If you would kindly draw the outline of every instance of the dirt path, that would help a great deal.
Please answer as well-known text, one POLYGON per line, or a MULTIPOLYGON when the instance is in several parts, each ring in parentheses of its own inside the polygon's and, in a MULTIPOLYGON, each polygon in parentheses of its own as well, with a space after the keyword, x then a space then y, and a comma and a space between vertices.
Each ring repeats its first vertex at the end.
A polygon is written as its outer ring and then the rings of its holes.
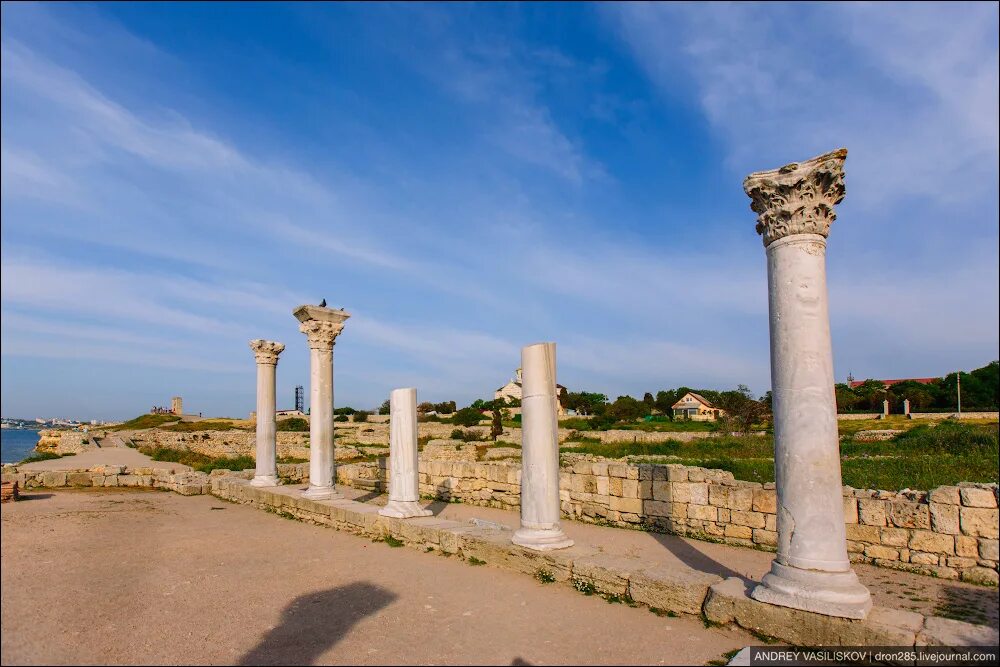
POLYGON ((18 470, 33 471, 50 471, 80 469, 84 470, 101 465, 126 465, 132 468, 149 467, 172 468, 178 472, 192 470, 189 466, 177 463, 155 461, 148 456, 135 449, 117 446, 91 449, 75 455, 35 462, 18 466, 18 470))
POLYGON ((456 559, 378 543, 325 528, 311 526, 206 496, 184 497, 164 492, 82 490, 30 494, 34 499, 2 506, 2 634, 0 642, 3 664, 129 663, 320 664, 699 664, 757 640, 738 629, 705 627, 698 618, 659 618, 646 610, 586 597, 565 586, 546 585, 520 574, 470 565, 456 559))

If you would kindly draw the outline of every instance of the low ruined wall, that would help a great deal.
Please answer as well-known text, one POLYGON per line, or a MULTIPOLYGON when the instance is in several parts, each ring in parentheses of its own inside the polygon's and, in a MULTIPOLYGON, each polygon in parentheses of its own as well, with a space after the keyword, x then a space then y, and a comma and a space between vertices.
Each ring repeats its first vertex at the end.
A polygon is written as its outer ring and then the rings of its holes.
POLYGON ((210 476, 204 473, 192 471, 184 471, 174 467, 131 467, 123 465, 101 465, 86 469, 73 469, 54 471, 21 470, 13 466, 5 466, 2 476, 2 482, 15 482, 23 489, 47 488, 112 487, 155 488, 174 491, 182 495, 198 495, 211 493, 211 485, 210 476))
POLYGON ((89 441, 92 434, 73 430, 48 429, 39 431, 39 440, 35 448, 37 452, 48 452, 60 454, 76 454, 91 448, 89 441))
POLYGON ((911 412, 909 416, 913 419, 989 419, 996 420, 1000 419, 1000 412, 962 412, 960 416, 959 413, 925 413, 911 412))
POLYGON ((882 413, 867 413, 863 414, 837 414, 837 420, 840 421, 869 420, 876 420, 882 417, 882 413))
MULTIPOLYGON (((560 471, 560 493, 563 515, 578 520, 664 532, 771 550, 776 547, 776 494, 773 483, 764 484, 735 480, 730 472, 685 466, 582 461, 560 471)), ((983 583, 997 584, 998 534, 997 484, 964 484, 937 488, 929 492, 912 491, 894 492, 844 488, 844 517, 851 560, 983 583)), ((519 508, 521 467, 519 462, 419 461, 420 492, 422 496, 512 510, 519 508)), ((384 460, 377 463, 338 466, 338 483, 372 489, 384 489, 384 460)))

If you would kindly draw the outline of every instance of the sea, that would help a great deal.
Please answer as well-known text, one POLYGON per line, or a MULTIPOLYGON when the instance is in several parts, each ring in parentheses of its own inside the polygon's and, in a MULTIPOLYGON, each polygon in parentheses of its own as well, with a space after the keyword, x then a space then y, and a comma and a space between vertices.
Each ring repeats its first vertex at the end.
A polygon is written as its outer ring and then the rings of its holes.
POLYGON ((32 429, 1 429, 0 434, 0 463, 16 463, 33 454, 35 446, 39 439, 39 431, 32 429))

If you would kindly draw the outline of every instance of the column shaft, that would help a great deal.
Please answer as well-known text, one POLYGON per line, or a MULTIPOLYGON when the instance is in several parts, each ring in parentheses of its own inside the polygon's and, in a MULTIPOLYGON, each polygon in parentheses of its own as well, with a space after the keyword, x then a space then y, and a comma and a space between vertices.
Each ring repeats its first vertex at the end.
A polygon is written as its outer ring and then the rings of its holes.
POLYGON ((306 496, 314 499, 331 498, 336 495, 335 484, 334 429, 333 414, 333 350, 315 347, 310 348, 310 481, 306 496))
POLYGON ((389 502, 378 514, 400 518, 408 518, 420 516, 429 516, 433 513, 419 505, 418 466, 418 444, 417 401, 415 388, 394 389, 390 395, 390 445, 389 502))
POLYGON ((258 363, 257 368, 256 460, 256 473, 252 484, 256 486, 272 486, 278 484, 276 464, 276 365, 265 363, 258 363))
POLYGON ((559 462, 556 384, 556 348, 554 343, 541 343, 522 348, 522 435, 521 526, 511 539, 513 543, 535 550, 550 550, 568 547, 574 544, 561 529, 561 517, 559 491, 559 462))

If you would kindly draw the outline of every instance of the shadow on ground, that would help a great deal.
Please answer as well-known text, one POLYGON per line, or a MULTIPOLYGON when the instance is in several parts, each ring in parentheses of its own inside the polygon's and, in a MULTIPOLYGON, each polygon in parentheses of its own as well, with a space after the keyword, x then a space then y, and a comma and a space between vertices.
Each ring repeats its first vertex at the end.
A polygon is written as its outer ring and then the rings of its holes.
POLYGON ((326 651, 344 638, 353 627, 365 617, 376 613, 397 599, 397 595, 377 585, 366 582, 358 582, 301 596, 292 601, 283 611, 280 624, 268 632, 257 645, 242 657, 238 665, 311 665, 326 651))
POLYGON ((716 574, 724 578, 733 577, 743 577, 740 574, 705 554, 696 547, 678 536, 651 532, 650 535, 662 546, 688 567, 698 571, 716 574))
POLYGON ((942 597, 933 613, 937 615, 962 621, 984 625, 996 628, 1000 627, 998 605, 1000 605, 1000 592, 995 588, 973 588, 954 586, 943 586, 942 591, 942 597))

